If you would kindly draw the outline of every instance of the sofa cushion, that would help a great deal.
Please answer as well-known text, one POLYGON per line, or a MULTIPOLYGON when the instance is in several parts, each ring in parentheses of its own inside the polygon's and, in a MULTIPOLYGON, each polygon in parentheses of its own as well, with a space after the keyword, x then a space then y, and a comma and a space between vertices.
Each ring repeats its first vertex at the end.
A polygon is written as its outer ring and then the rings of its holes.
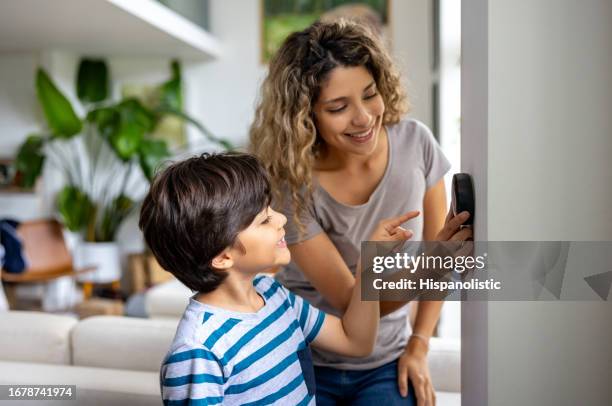
POLYGON ((80 366, 125 369, 139 371, 159 371, 162 360, 169 348, 176 331, 178 320, 157 320, 111 316, 97 316, 83 320, 75 326, 72 332, 73 364, 80 366))
POLYGON ((446 392, 440 391, 436 389, 436 406, 461 406, 461 394, 456 392, 446 392))
MULTIPOLYGON (((76 385, 76 399, 72 401, 62 401, 61 405, 98 405, 102 406, 111 405, 126 405, 133 406, 162 404, 159 383, 159 373, 101 368, 80 367, 65 365, 55 365, 0 361, 0 384, 27 385, 76 385)), ((31 404, 33 401, 24 401, 24 404, 31 404)), ((48 401, 52 404, 60 404, 56 401, 48 401)))
POLYGON ((155 286, 147 291, 145 301, 145 306, 147 314, 152 318, 174 318, 175 320, 181 317, 191 297, 194 293, 179 281, 175 279, 172 280, 155 286))
MULTIPOLYGON (((138 406, 161 404, 161 400, 158 373, 97 368, 0 361, 0 384, 4 385, 8 384, 31 385, 35 384, 76 385, 76 393, 77 399, 73 401, 64 401, 60 404, 67 406, 72 405, 86 406, 95 405, 138 406)), ((437 406, 460 406, 461 402, 459 393, 444 392, 436 390, 437 406)), ((11 405, 31 405, 32 401, 11 401, 11 405)), ((49 404, 58 404, 58 401, 49 401, 49 404)))
POLYGON ((24 361, 55 364, 70 364, 71 360, 70 351, 70 332, 77 322, 76 318, 68 316, 55 315, 38 312, 18 311, 0 312, 0 335, 1 339, 0 352, 0 360, 13 361, 24 361))
POLYGON ((449 392, 460 392, 460 372, 461 368, 460 359, 460 340, 456 339, 432 337, 430 341, 430 348, 428 358, 430 371, 432 378, 434 389, 449 392))

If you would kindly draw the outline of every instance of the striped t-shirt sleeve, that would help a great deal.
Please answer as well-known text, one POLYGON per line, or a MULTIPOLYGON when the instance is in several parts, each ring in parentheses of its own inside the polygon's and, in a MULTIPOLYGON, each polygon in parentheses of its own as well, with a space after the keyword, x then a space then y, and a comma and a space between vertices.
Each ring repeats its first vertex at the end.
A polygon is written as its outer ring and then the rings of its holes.
POLYGON ((288 296, 291 303, 294 309, 307 344, 310 344, 317 336, 323 324, 326 315, 324 312, 313 306, 307 301, 283 287, 282 288, 288 296))
POLYGON ((204 348, 196 348, 175 352, 169 356, 162 367, 162 397, 165 405, 179 405, 196 404, 211 405, 223 403, 224 389, 224 377, 222 367, 212 352, 204 348))

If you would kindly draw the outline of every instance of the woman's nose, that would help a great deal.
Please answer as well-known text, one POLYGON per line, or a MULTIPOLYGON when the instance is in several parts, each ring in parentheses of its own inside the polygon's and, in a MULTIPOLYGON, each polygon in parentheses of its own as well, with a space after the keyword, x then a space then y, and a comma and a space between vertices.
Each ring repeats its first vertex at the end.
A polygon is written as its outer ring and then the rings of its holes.
POLYGON ((371 116, 365 106, 362 104, 356 107, 355 113, 353 117, 352 124, 356 127, 365 127, 369 125, 371 121, 371 116))

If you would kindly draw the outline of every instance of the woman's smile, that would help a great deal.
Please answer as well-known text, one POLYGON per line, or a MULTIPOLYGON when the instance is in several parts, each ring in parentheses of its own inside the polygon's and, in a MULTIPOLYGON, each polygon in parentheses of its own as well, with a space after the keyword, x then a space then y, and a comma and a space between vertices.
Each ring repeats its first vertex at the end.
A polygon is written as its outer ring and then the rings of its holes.
POLYGON ((345 135, 353 142, 355 142, 361 144, 365 143, 369 141, 373 138, 374 132, 374 127, 372 127, 368 129, 368 130, 360 132, 351 133, 347 133, 343 134, 345 135))

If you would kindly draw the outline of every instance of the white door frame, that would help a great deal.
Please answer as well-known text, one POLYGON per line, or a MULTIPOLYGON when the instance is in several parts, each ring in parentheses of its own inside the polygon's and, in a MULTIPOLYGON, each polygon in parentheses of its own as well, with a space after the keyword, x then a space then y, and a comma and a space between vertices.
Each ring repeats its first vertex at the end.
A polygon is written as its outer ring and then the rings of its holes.
MULTIPOLYGON (((474 233, 475 241, 487 241, 487 182, 488 148, 487 136, 488 122, 488 0, 462 0, 461 11, 462 66, 461 74, 461 170, 473 176, 476 197, 474 233)), ((488 302, 484 301, 464 302, 461 307, 461 387, 462 404, 468 406, 483 406, 488 404, 488 302)))

